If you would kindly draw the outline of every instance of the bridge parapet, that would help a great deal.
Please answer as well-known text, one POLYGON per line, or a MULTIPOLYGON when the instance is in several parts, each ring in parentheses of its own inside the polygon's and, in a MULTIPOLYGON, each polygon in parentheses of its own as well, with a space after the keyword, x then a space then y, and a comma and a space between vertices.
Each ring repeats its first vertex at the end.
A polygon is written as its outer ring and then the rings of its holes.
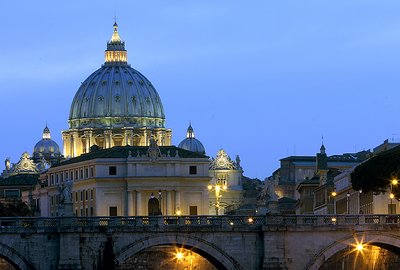
POLYGON ((280 227, 284 228, 297 227, 321 227, 328 226, 332 227, 337 226, 345 226, 353 227, 356 225, 389 225, 400 224, 400 215, 268 215, 266 216, 256 216, 252 217, 246 216, 151 216, 107 217, 54 217, 50 218, 32 217, 20 217, 0 218, 0 232, 5 233, 50 232, 55 232, 75 230, 86 230, 103 231, 109 229, 127 231, 143 230, 152 231, 166 231, 178 229, 201 229, 217 231, 235 230, 254 231, 260 230, 263 227, 280 227))

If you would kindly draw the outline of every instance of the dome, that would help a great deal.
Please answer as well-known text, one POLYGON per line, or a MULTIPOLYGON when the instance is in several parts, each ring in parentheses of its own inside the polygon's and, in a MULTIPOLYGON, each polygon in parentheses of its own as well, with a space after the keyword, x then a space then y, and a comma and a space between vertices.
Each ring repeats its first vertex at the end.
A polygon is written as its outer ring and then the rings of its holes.
POLYGON ((51 139, 50 129, 46 126, 43 132, 43 135, 41 140, 34 146, 33 158, 36 162, 42 158, 43 158, 48 161, 61 157, 61 154, 60 149, 57 143, 51 139))
POLYGON ((82 83, 73 100, 70 111, 69 120, 70 129, 93 128, 111 128, 126 127, 138 128, 143 127, 160 128, 164 128, 165 122, 165 117, 162 102, 156 90, 149 80, 139 72, 127 64, 127 53, 125 49, 125 44, 120 38, 118 32, 118 26, 115 22, 114 31, 111 39, 107 44, 107 49, 105 52, 105 62, 103 66, 94 72, 82 83))
POLYGON ((188 128, 186 138, 177 146, 180 148, 182 148, 189 151, 196 152, 201 154, 205 154, 205 149, 203 145, 199 140, 195 138, 194 131, 191 125, 191 123, 188 128))

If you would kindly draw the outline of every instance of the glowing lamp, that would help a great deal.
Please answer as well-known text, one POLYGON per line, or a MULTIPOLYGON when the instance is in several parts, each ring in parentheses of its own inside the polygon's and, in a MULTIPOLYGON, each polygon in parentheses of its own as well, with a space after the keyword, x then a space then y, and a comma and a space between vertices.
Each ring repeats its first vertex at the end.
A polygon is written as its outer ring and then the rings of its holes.
POLYGON ((365 246, 361 243, 358 243, 356 246, 356 250, 359 252, 363 251, 364 247, 365 246))
POLYGON ((212 189, 212 185, 210 185, 212 184, 208 185, 208 190, 211 190, 212 189))
POLYGON ((394 179, 391 181, 393 185, 397 185, 398 184, 398 180, 396 179, 394 179))
POLYGON ((179 260, 180 261, 184 259, 184 254, 181 252, 177 252, 175 255, 175 259, 179 260))
POLYGON ((395 197, 393 193, 390 193, 390 199, 393 199, 395 197))
POLYGON ((248 221, 248 223, 251 223, 249 224, 253 223, 254 219, 253 221, 253 218, 249 218, 248 221))
POLYGON ((334 191, 330 194, 334 197, 337 196, 337 192, 335 191, 334 191))

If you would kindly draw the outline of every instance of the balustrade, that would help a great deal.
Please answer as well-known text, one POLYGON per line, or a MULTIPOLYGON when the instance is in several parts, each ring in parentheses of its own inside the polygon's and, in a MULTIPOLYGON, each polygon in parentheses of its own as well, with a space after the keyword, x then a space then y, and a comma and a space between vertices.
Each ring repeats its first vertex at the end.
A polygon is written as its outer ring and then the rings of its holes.
POLYGON ((255 216, 233 216, 225 215, 223 216, 140 216, 118 217, 53 217, 49 218, 31 217, 0 218, 0 232, 9 233, 16 233, 40 231, 54 231, 71 228, 78 228, 95 230, 104 227, 115 229, 133 230, 145 228, 159 230, 186 227, 198 228, 202 227, 207 228, 216 228, 222 230, 235 228, 248 229, 259 229, 263 226, 280 226, 285 227, 290 226, 294 227, 299 226, 305 227, 316 226, 347 226, 352 227, 355 225, 390 225, 397 224, 400 226, 400 215, 277 215, 255 216))

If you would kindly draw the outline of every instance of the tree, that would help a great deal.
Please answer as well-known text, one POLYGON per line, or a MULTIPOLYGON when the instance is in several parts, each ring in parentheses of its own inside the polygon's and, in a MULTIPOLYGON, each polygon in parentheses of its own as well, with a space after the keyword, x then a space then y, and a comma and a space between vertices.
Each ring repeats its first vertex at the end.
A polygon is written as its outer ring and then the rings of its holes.
POLYGON ((391 189, 396 198, 399 199, 400 195, 398 185, 391 185, 393 179, 400 179, 400 148, 397 147, 375 156, 362 163, 355 168, 351 175, 352 188, 355 190, 361 190, 364 192, 385 192, 391 189))

